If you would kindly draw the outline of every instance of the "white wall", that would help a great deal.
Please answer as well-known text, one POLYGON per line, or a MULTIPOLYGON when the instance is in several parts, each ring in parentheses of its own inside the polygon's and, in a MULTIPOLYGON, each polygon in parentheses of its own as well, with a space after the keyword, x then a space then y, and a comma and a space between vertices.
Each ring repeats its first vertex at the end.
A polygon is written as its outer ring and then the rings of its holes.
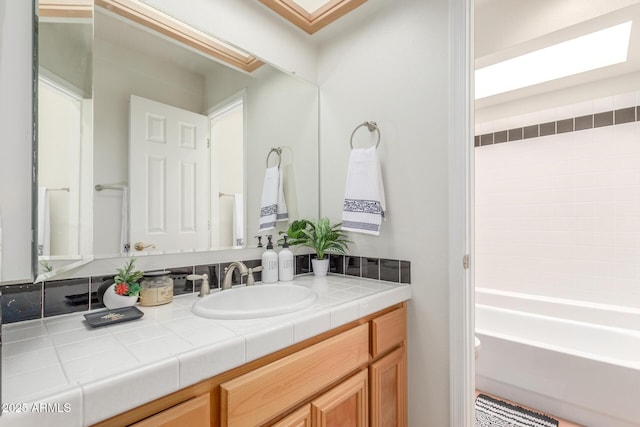
MULTIPOLYGON (((448 1, 401 0, 392 2, 378 10, 369 20, 321 49, 319 57, 319 82, 321 94, 321 214, 339 222, 343 203, 350 134, 357 125, 370 120, 378 123, 382 136, 379 152, 386 195, 388 219, 383 223, 380 237, 351 234, 356 244, 350 249, 360 255, 411 260, 413 294, 408 313, 409 337, 409 426, 449 426, 449 401, 448 198, 448 84, 449 78, 448 1)), ((361 127, 362 137, 366 142, 368 132, 361 127)))
MULTIPOLYGON (((319 194, 318 143, 319 117, 318 88, 293 78, 276 70, 265 70, 266 74, 261 77, 259 83, 251 85, 247 88, 248 109, 247 114, 248 137, 247 168, 247 193, 245 200, 247 207, 247 236, 254 236, 258 234, 258 222, 267 155, 272 147, 282 147, 281 170, 284 174, 284 191, 290 219, 309 218, 317 217, 319 211, 318 202, 319 194)), ((287 223, 279 223, 278 229, 286 229, 287 223)), ((269 165, 274 165, 273 155, 269 165)), ((257 242, 249 240, 249 244, 257 242)))
POLYGON ((0 142, 0 218, 2 259, 0 265, 0 282, 32 279, 31 266, 32 229, 31 224, 31 205, 32 179, 31 172, 32 132, 32 82, 31 54, 32 50, 32 2, 17 0, 0 1, 0 128, 2 135, 0 142))
MULTIPOLYGON (((640 144, 640 121, 476 148, 476 286, 546 296, 640 308, 640 144)), ((476 129, 484 133, 640 105, 640 91, 617 95, 478 124, 476 129)))
POLYGON ((92 62, 91 53, 93 34, 93 26, 91 22, 74 23, 64 22, 39 22, 39 67, 59 78, 65 83, 81 90, 84 98, 92 98, 92 62))
MULTIPOLYGON (((264 66, 254 72, 254 76, 250 78, 235 72, 223 73, 207 79, 207 100, 211 106, 242 89, 246 89, 246 130, 247 146, 245 156, 245 166, 246 190, 245 197, 247 229, 247 245, 254 245, 257 241, 252 237, 258 234, 258 221, 266 158, 272 147, 283 147, 283 153, 281 167, 285 174, 284 190, 290 219, 313 218, 318 215, 318 96, 318 88, 301 80, 279 71, 270 66, 264 66)), ((278 229, 286 229, 286 223, 278 223, 278 229)), ((272 167, 275 163, 274 156, 269 163, 272 167)))

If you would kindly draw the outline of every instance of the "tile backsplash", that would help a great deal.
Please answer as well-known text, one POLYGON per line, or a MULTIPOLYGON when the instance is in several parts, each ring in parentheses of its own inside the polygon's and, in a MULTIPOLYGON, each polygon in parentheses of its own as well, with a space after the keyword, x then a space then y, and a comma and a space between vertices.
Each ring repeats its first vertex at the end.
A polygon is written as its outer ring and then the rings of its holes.
POLYGON ((640 118, 637 107, 640 102, 640 91, 633 93, 571 105, 550 111, 542 111, 531 117, 502 118, 491 123, 476 124, 481 146, 475 149, 475 287, 595 303, 640 308, 640 118), (505 141, 500 129, 524 129, 537 120, 539 136, 510 142, 505 141))
MULTIPOLYGON (((97 276, 48 281, 36 284, 26 283, 0 286, 1 293, 2 323, 10 323, 82 311, 104 308, 97 296, 97 291, 104 280, 112 279, 113 275, 97 276)), ((406 261, 344 255, 330 255, 330 273, 341 274, 399 283, 410 283, 410 262, 406 261)), ((186 280, 189 274, 208 274, 211 289, 219 287, 226 268, 230 263, 216 263, 214 264, 169 268, 174 284, 174 296, 199 291, 202 280, 186 280)), ((310 273, 312 255, 295 255, 295 275, 310 273)), ((261 259, 251 259, 243 261, 250 269, 261 265, 261 259)), ((237 284, 244 283, 246 279, 234 273, 232 283, 237 284)), ((261 272, 254 272, 255 281, 261 281, 261 272)))

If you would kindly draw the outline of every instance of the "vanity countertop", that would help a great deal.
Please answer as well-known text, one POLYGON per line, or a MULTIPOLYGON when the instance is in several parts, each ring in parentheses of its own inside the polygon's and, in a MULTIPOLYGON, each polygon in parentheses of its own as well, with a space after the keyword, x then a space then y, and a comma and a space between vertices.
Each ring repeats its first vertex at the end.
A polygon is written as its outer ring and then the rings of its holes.
POLYGON ((74 426, 89 425, 138 406, 306 339, 411 298, 411 285, 336 275, 321 277, 305 275, 296 277, 293 283, 314 289, 319 296, 312 307, 294 313, 266 318, 239 320, 219 320, 201 318, 191 313, 191 307, 198 297, 194 294, 176 296, 171 304, 153 307, 138 307, 145 313, 141 319, 97 328, 89 327, 83 316, 86 312, 5 325, 2 331, 2 411, 0 425, 23 426, 57 425, 74 426))

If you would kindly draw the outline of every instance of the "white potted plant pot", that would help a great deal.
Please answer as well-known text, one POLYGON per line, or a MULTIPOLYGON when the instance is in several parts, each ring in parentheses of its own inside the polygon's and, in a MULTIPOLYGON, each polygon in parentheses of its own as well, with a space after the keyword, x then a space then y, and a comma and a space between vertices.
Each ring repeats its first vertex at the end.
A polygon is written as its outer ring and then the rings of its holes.
POLYGON ((316 258, 311 259, 313 272, 315 276, 326 276, 328 272, 329 264, 329 259, 327 258, 320 260, 316 258))
POLYGON ((102 298, 104 304, 108 309, 113 309, 131 306, 135 305, 138 300, 138 295, 130 296, 119 295, 115 291, 115 284, 113 284, 107 288, 102 298))

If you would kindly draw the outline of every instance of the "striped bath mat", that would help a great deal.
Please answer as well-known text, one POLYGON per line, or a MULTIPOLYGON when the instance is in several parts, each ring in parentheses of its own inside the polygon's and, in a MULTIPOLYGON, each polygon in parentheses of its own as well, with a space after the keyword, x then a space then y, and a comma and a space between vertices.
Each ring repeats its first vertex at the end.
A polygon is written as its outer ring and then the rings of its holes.
POLYGON ((476 427, 558 427, 558 420, 500 400, 495 399, 489 396, 483 394, 479 394, 476 399, 476 427))

